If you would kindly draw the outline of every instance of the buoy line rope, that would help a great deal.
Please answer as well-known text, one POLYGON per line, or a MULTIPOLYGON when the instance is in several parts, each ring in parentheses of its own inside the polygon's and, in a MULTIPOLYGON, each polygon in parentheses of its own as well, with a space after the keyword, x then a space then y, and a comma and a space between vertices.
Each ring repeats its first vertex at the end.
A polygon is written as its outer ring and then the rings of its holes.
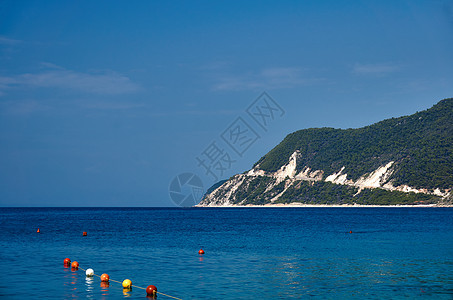
MULTIPOLYGON (((175 297, 167 294, 161 293, 163 292, 156 291, 156 293, 167 297, 179 300, 183 300, 181 298, 175 297)), ((139 286, 133 285, 130 286, 144 290, 146 290, 147 289, 139 286)), ((122 282, 111 279, 108 280, 111 281, 121 284, 122 284, 122 282)), ((102 277, 96 274, 97 273, 93 273, 93 275, 98 277, 100 278, 102 277)), ((86 272, 86 271, 87 270, 80 267, 77 268, 80 269, 86 272)))

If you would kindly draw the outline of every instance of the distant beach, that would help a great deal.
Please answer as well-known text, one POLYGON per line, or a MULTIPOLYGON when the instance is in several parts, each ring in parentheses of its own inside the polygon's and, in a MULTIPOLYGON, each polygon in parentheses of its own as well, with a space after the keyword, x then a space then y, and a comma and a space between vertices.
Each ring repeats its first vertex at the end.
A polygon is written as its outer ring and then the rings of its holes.
POLYGON ((337 204, 333 205, 321 204, 309 204, 297 203, 283 204, 280 203, 276 204, 252 205, 239 205, 217 206, 194 206, 197 207, 202 207, 225 208, 294 208, 298 207, 305 208, 362 208, 413 208, 415 207, 424 208, 453 207, 453 205, 440 205, 436 204, 418 205, 370 205, 348 204, 341 204, 343 205, 337 204))

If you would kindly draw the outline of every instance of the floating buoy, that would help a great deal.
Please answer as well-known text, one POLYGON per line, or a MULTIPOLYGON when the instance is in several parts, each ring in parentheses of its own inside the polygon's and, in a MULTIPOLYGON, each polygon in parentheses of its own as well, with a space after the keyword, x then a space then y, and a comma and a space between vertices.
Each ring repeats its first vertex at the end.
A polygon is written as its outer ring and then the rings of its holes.
POLYGON ((94 270, 90 268, 86 270, 86 276, 89 277, 93 277, 94 275, 94 270))
POLYGON ((131 280, 127 279, 125 279, 122 283, 123 288, 127 289, 131 289, 132 285, 132 284, 131 280))
POLYGON ((65 258, 64 261, 64 265, 70 265, 71 264, 71 260, 69 258, 65 258))
POLYGON ((198 252, 198 254, 203 255, 205 253, 203 249, 200 249, 198 252))
POLYGON ((83 236, 87 236, 87 232, 83 232, 83 236))
POLYGON ((157 287, 153 285, 149 285, 146 289, 146 292, 148 296, 155 296, 157 293, 157 287))
POLYGON ((102 282, 109 282, 109 275, 105 273, 100 276, 102 277, 100 277, 102 282))
POLYGON ((40 233, 40 229, 38 227, 37 232, 38 233, 40 233))
POLYGON ((352 234, 352 231, 349 231, 350 234, 352 234))
POLYGON ((76 261, 74 261, 73 263, 72 261, 71 267, 75 269, 78 269, 79 265, 80 264, 76 261))

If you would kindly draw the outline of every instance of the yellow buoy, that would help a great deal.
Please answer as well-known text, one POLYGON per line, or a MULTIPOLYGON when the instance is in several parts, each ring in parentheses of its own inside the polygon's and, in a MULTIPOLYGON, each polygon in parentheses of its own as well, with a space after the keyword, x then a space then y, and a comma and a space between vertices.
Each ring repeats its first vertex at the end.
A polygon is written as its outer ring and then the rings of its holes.
POLYGON ((132 284, 131 280, 127 279, 125 279, 122 283, 123 288, 130 289, 131 289, 132 285, 132 284))

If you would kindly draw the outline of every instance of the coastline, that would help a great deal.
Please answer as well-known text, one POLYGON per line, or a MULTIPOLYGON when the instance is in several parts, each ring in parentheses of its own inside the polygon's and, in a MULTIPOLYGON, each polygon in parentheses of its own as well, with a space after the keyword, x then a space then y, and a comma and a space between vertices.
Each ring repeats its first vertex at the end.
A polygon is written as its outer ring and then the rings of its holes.
POLYGON ((370 205, 348 204, 334 204, 330 205, 326 204, 313 204, 293 203, 288 204, 275 204, 253 205, 250 204, 246 205, 217 205, 219 206, 214 205, 204 206, 195 205, 194 207, 198 207, 205 208, 203 207, 222 208, 434 208, 449 207, 453 207, 453 205, 440 205, 436 204, 418 205, 370 205))

